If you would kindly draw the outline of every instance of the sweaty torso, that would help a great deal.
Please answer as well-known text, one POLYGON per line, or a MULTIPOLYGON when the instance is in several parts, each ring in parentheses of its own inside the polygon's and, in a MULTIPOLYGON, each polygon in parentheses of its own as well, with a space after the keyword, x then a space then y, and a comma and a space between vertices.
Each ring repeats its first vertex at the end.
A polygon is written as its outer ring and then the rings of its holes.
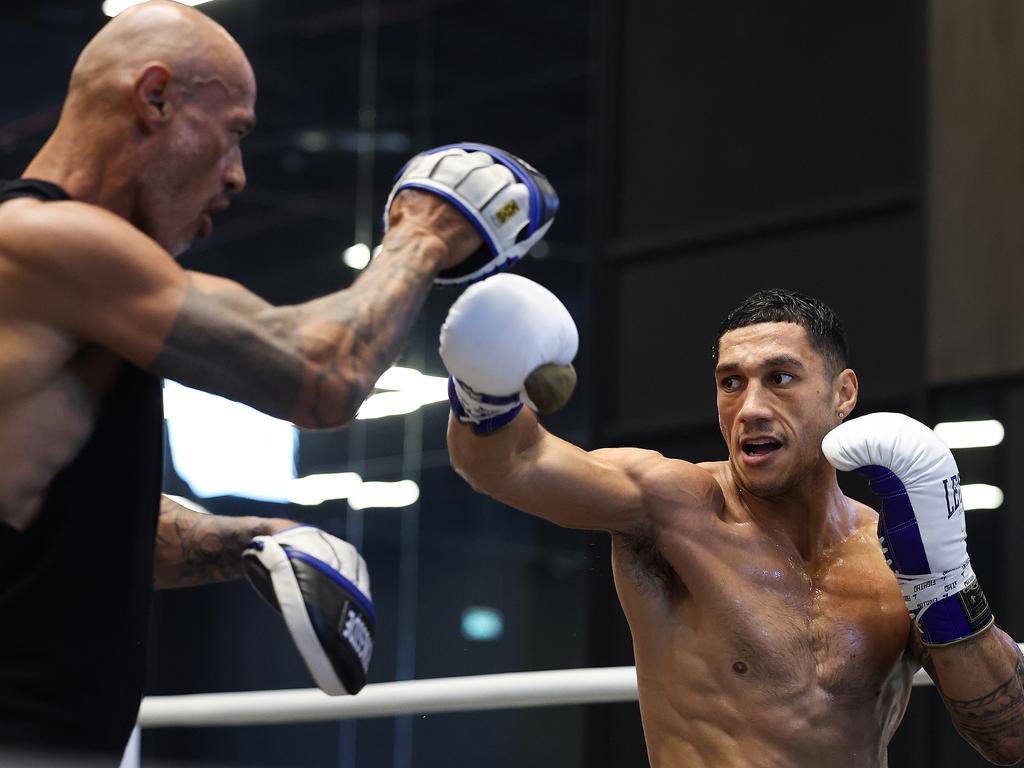
POLYGON ((31 320, 23 310, 33 299, 22 295, 5 295, 14 281, 4 279, 15 267, 9 255, 5 254, 2 235, 6 218, 16 214, 19 207, 47 204, 36 201, 18 199, 0 205, 0 376, 0 521, 20 530, 27 528, 39 512, 48 487, 57 473, 73 460, 92 432, 102 397, 116 376, 120 363, 114 355, 96 347, 85 346, 66 332, 31 320))
POLYGON ((648 535, 614 537, 613 564, 617 590, 633 634, 642 715, 652 768, 868 767, 886 765, 886 748, 907 704, 915 666, 906 648, 911 626, 902 597, 873 533, 878 518, 872 510, 852 502, 850 530, 811 564, 805 563, 789 539, 752 519, 733 484, 726 464, 702 465, 722 490, 710 495, 710 507, 699 521, 665 525, 648 535))

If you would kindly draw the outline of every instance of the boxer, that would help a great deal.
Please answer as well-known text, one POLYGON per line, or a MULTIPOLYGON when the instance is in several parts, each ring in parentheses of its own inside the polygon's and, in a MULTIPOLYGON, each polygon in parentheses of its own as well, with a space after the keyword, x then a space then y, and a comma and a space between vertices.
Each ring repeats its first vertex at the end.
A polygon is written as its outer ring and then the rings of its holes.
POLYGON ((158 504, 162 470, 161 376, 225 396, 310 429, 345 425, 399 350, 433 282, 459 283, 489 274, 520 257, 550 227, 558 197, 539 173, 513 156, 485 145, 457 145, 426 152, 407 164, 389 198, 382 252, 349 288, 297 306, 275 307, 230 280, 182 269, 173 258, 213 228, 213 219, 246 184, 240 142, 254 128, 255 78, 244 53, 225 30, 199 12, 177 3, 158 0, 128 10, 108 23, 86 46, 75 65, 58 126, 18 181, 0 183, 0 622, 0 746, 14 743, 119 756, 134 723, 142 692, 147 616, 151 589, 249 576, 261 594, 282 615, 315 680, 330 693, 354 692, 364 683, 375 621, 364 562, 347 543, 291 521, 212 517, 165 498, 158 504))
POLYGON ((1024 758, 1024 666, 1017 645, 997 626, 969 563, 957 467, 948 449, 927 427, 899 414, 874 414, 847 421, 857 402, 858 378, 848 365, 846 335, 835 313, 821 302, 786 290, 766 290, 749 297, 726 317, 716 343, 715 381, 720 429, 730 452, 727 462, 691 463, 633 447, 585 451, 543 430, 533 412, 538 366, 566 370, 576 352, 576 331, 568 312, 548 290, 519 276, 499 275, 472 287, 453 305, 441 333, 441 354, 451 375, 452 412, 448 434, 452 466, 477 490, 558 525, 610 532, 615 585, 633 637, 641 714, 652 768, 780 766, 859 768, 887 765, 886 747, 906 708, 915 671, 923 665, 935 682, 960 733, 991 762, 1008 765, 1024 758), (883 500, 881 515, 842 494, 835 469, 864 471, 883 500))

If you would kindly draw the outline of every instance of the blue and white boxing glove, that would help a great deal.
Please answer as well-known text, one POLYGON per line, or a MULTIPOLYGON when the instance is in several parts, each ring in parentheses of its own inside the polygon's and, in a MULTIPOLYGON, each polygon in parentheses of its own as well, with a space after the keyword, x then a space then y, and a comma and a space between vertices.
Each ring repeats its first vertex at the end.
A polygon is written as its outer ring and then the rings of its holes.
POLYGON ((882 505, 878 527, 879 540, 890 567, 894 570, 908 609, 927 645, 948 645, 967 639, 987 630, 993 623, 993 615, 971 567, 966 544, 966 527, 957 465, 948 447, 930 428, 903 414, 877 413, 850 420, 827 433, 821 450, 832 465, 842 471, 854 470, 866 476, 873 491, 881 497, 882 505))
POLYGON ((451 307, 440 334, 440 355, 449 373, 449 396, 453 411, 460 421, 471 424, 477 434, 488 434, 512 421, 525 403, 542 412, 551 412, 565 403, 575 384, 575 373, 570 365, 578 350, 578 332, 569 312, 554 294, 529 279, 514 274, 500 274, 470 286, 451 307))
POLYGON ((434 148, 417 155, 399 171, 385 207, 384 224, 387 231, 390 207, 396 195, 403 189, 420 189, 439 195, 462 212, 478 231, 485 244, 460 264, 441 272, 435 279, 435 283, 453 285, 474 282, 505 268, 523 256, 544 237, 553 222, 559 206, 558 196, 547 178, 523 160, 493 146, 471 143, 461 143, 434 148))
POLYGON ((255 537, 243 552, 243 560, 250 582, 268 604, 280 614, 313 679, 322 690, 330 695, 355 694, 365 685, 372 651, 376 617, 370 594, 369 576, 364 560, 351 544, 311 526, 299 525, 275 534, 255 537))

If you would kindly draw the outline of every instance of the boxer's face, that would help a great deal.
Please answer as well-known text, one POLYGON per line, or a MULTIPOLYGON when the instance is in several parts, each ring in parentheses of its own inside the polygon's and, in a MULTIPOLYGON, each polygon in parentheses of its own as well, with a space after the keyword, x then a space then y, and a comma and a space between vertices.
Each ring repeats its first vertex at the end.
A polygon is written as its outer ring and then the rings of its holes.
POLYGON ((729 448, 731 465, 740 485, 753 495, 764 498, 778 497, 806 478, 823 460, 819 444, 825 434, 839 422, 836 415, 837 377, 830 374, 821 355, 811 347, 805 329, 793 323, 759 323, 727 332, 721 338, 716 369, 717 399, 721 430, 729 448))
POLYGON ((173 118, 158 140, 160 144, 143 172, 143 194, 136 224, 175 256, 185 251, 196 237, 209 235, 212 227, 212 216, 228 207, 229 195, 240 193, 246 183, 240 141, 254 126, 255 83, 247 64, 246 69, 190 90, 189 95, 181 99, 173 118))

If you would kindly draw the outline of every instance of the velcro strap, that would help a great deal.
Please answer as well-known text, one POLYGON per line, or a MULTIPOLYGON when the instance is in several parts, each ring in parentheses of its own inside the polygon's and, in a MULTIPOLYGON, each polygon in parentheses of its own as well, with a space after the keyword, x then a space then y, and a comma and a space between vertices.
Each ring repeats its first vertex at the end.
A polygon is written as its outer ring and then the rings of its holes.
POLYGON ((453 411, 461 422, 472 424, 474 433, 485 434, 495 431, 509 423, 517 416, 523 406, 520 394, 493 396, 477 392, 460 380, 450 375, 449 380, 449 398, 453 411))
POLYGON ((968 582, 976 578, 968 560, 960 566, 942 573, 910 575, 896 574, 908 610, 914 618, 928 606, 965 589, 968 582))
POLYGON ((929 574, 909 576, 896 574, 908 611, 920 630, 925 643, 929 645, 950 645, 970 638, 988 629, 995 621, 988 603, 968 560, 963 565, 940 574, 929 574))

